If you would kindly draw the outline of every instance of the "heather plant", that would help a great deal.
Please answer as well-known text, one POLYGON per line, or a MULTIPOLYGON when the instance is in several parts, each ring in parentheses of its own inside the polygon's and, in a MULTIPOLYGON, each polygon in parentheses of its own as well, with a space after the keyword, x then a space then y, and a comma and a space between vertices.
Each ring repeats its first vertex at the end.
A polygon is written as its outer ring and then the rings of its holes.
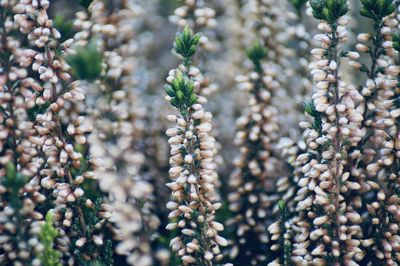
POLYGON ((169 175, 172 181, 166 185, 172 189, 172 201, 168 202, 167 208, 171 210, 169 217, 172 221, 167 226, 168 231, 177 229, 177 236, 171 240, 171 248, 181 257, 183 265, 212 265, 221 260, 222 256, 219 246, 227 246, 227 240, 219 235, 223 229, 223 225, 215 220, 215 213, 222 205, 215 201, 214 183, 217 176, 213 159, 215 144, 214 139, 209 134, 212 128, 211 121, 212 117, 211 113, 204 111, 203 105, 207 100, 203 97, 196 95, 194 88, 200 84, 193 79, 200 73, 198 69, 192 65, 192 58, 196 51, 200 36, 192 33, 187 26, 176 38, 174 44, 175 52, 183 58, 183 64, 177 69, 170 70, 167 80, 169 84, 165 87, 166 97, 173 107, 179 110, 180 115, 169 115, 168 120, 177 123, 178 127, 169 128, 166 133, 170 137, 169 142, 171 146, 171 154, 169 175))
POLYGON ((400 222, 399 133, 400 29, 399 0, 215 0, 75 0, 1 0, 0 5, 0 265, 71 265, 128 265, 139 266, 218 265, 267 266, 322 265, 400 265, 400 222))
POLYGON ((19 11, 16 7, 16 1, 3 1, 0 5, 1 9, 0 30, 0 118, 0 159, 0 234, 1 238, 0 257, 0 264, 23 264, 36 262, 40 251, 36 229, 39 228, 38 222, 44 218, 39 210, 39 206, 47 197, 40 192, 39 178, 37 173, 43 163, 43 159, 39 155, 39 148, 31 138, 35 136, 34 124, 30 119, 31 110, 35 105, 35 91, 41 87, 28 77, 28 70, 19 64, 24 61, 23 54, 24 49, 20 44, 25 40, 18 35, 18 28, 13 16, 19 11))
POLYGON ((139 95, 133 75, 136 68, 136 54, 135 25, 140 15, 140 7, 124 1, 115 1, 115 6, 107 7, 107 1, 92 1, 87 10, 78 14, 79 20, 75 21, 75 26, 82 31, 75 36, 88 45, 84 47, 79 47, 76 54, 69 58, 75 66, 75 72, 88 82, 95 81, 95 86, 91 88, 92 84, 86 84, 88 89, 92 89, 94 104, 89 112, 95 128, 89 138, 90 150, 101 165, 95 172, 99 177, 100 189, 108 194, 105 203, 106 209, 111 213, 113 226, 112 230, 116 244, 115 253, 126 257, 126 262, 130 265, 152 265, 156 254, 151 249, 154 231, 159 226, 159 222, 153 211, 153 188, 148 175, 144 170, 144 156, 141 150, 143 146, 143 120, 145 109, 138 104, 139 95), (84 40, 88 35, 91 39, 84 40), (113 20, 106 19, 113 16, 113 20))
MULTIPOLYGON (((53 26, 53 22, 48 16, 47 11, 50 3, 46 1, 23 1, 16 3, 11 3, 15 21, 13 25, 18 27, 28 48, 21 48, 19 66, 31 70, 23 72, 29 77, 21 77, 21 88, 34 88, 34 94, 21 93, 20 95, 31 100, 27 125, 31 125, 31 129, 25 127, 22 133, 14 136, 26 137, 37 149, 36 153, 30 153, 38 156, 40 164, 36 170, 36 179, 28 175, 29 183, 38 190, 35 196, 41 196, 43 205, 31 206, 40 210, 53 209, 56 222, 60 229, 60 240, 56 245, 65 254, 70 254, 74 260, 84 265, 95 255, 97 250, 106 256, 107 252, 103 252, 103 232, 95 232, 105 220, 100 213, 101 197, 95 200, 86 196, 82 185, 93 183, 84 180, 93 178, 92 163, 80 152, 79 147, 86 143, 86 133, 90 132, 91 127, 79 113, 74 108, 74 104, 84 99, 84 95, 77 82, 71 80, 68 65, 63 58, 63 54, 68 53, 72 39, 59 44, 60 34, 53 26)), ((30 164, 36 160, 29 161, 29 157, 25 157, 30 164)), ((15 140, 14 145, 18 144, 19 140, 15 140)), ((23 101, 20 103, 25 104, 30 102, 23 101)), ((100 259, 105 258, 98 253, 100 259)))
POLYGON ((271 104, 271 99, 280 85, 270 76, 264 72, 266 68, 264 62, 268 52, 260 42, 256 42, 247 52, 247 56, 253 62, 253 70, 247 75, 238 77, 239 87, 250 93, 249 104, 249 113, 238 119, 237 124, 237 130, 236 143, 239 147, 239 156, 235 161, 236 168, 229 180, 233 191, 229 196, 230 208, 234 216, 231 222, 235 227, 236 241, 231 254, 236 264, 250 263, 252 265, 258 265, 268 260, 270 250, 267 246, 269 242, 267 228, 271 221, 273 207, 277 201, 274 184, 279 172, 279 160, 272 146, 279 136, 278 111, 276 107, 271 104))
POLYGON ((343 196, 347 190, 359 190, 359 184, 348 181, 350 173, 345 170, 348 161, 346 157, 350 147, 355 146, 362 137, 359 129, 363 116, 357 105, 362 101, 362 97, 357 90, 344 83, 340 78, 340 45, 348 39, 346 29, 348 4, 346 1, 317 1, 310 1, 313 16, 321 21, 318 27, 323 33, 314 36, 321 44, 321 48, 314 49, 313 53, 317 61, 311 64, 311 73, 316 84, 316 88, 313 94, 313 100, 306 105, 306 111, 313 121, 302 123, 302 127, 306 129, 304 136, 306 140, 307 152, 298 156, 296 164, 301 168, 302 177, 299 181, 300 188, 297 193, 299 197, 296 209, 297 215, 294 228, 295 234, 293 248, 293 261, 297 263, 326 264, 337 265, 350 263, 362 259, 362 252, 359 248, 359 240, 362 236, 360 227, 361 217, 358 213, 354 211, 343 196))

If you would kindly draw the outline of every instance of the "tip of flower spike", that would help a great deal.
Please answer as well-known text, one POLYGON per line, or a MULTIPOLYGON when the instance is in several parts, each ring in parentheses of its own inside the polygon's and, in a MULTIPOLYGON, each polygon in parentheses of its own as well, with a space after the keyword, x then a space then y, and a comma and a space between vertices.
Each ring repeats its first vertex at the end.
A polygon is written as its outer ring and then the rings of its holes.
POLYGON ((185 27, 183 31, 178 33, 175 39, 174 46, 175 52, 182 56, 182 57, 186 59, 190 59, 195 53, 198 45, 199 44, 200 36, 199 34, 194 34, 190 28, 189 27, 185 27))
POLYGON ((312 11, 314 18, 327 21, 328 23, 332 23, 339 19, 339 18, 347 13, 348 9, 348 5, 347 0, 310 0, 310 4, 312 8, 313 11, 312 11))
POLYGON ((367 17, 374 20, 380 20, 394 12, 396 7, 392 0, 379 1, 373 0, 361 0, 362 6, 360 13, 362 16, 367 17))
POLYGON ((290 2, 293 6, 294 8, 295 6, 296 10, 300 11, 307 2, 307 0, 290 0, 290 2))
POLYGON ((251 48, 247 50, 247 56, 253 63, 256 67, 259 67, 261 62, 267 55, 267 49, 260 41, 256 41, 251 48))

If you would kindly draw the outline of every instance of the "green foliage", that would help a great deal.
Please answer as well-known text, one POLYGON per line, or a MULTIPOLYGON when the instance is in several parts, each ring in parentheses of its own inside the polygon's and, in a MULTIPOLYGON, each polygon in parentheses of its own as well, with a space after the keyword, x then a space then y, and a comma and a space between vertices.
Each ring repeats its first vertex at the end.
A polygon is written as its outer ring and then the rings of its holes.
POLYGON ((59 251, 53 249, 54 241, 57 236, 58 236, 58 232, 53 225, 52 214, 53 213, 49 212, 46 215, 46 220, 44 224, 42 225, 40 234, 39 235, 40 242, 44 245, 44 249, 42 254, 39 258, 43 265, 46 266, 61 266, 60 259, 62 255, 59 251))
POLYGON ((28 116, 31 121, 35 121, 36 117, 38 114, 42 114, 47 110, 50 105, 50 101, 48 101, 43 104, 39 105, 39 104, 34 105, 33 107, 27 110, 27 112, 28 116))
POLYGON ((190 107, 197 102, 197 97, 194 91, 194 82, 188 77, 179 71, 174 78, 171 85, 166 85, 165 90, 166 94, 171 97, 171 104, 175 107, 179 109, 185 109, 190 107))
POLYGON ((314 101, 308 101, 303 104, 305 112, 309 115, 314 118, 313 125, 312 123, 312 128, 321 134, 322 132, 322 113, 321 113, 317 111, 314 103, 312 102, 314 101))
POLYGON ((399 52, 400 52, 400 33, 395 33, 397 34, 394 34, 392 39, 393 43, 393 48, 399 52))
POLYGON ((60 32, 61 36, 61 41, 64 41, 73 37, 74 33, 73 28, 73 23, 74 22, 65 20, 65 18, 61 15, 56 15, 53 21, 54 23, 55 28, 60 32))
POLYGON ((312 101, 307 101, 303 103, 304 109, 305 112, 309 115, 313 117, 315 117, 319 115, 318 110, 317 112, 314 104, 312 101))
POLYGON ((395 98, 394 102, 394 106, 397 108, 400 108, 400 97, 396 97, 398 98, 395 98))
POLYGON ((87 9, 93 1, 94 0, 80 0, 78 1, 81 6, 87 9))
POLYGON ((28 180, 26 177, 19 173, 17 173, 15 165, 11 162, 6 163, 6 178, 3 180, 3 184, 12 191, 15 191, 16 193, 26 184, 28 180))
POLYGON ((174 46, 175 52, 181 55, 184 59, 189 60, 195 54, 199 41, 200 37, 201 36, 197 34, 193 34, 193 33, 189 27, 185 27, 185 28, 182 32, 178 33, 175 39, 174 46))
POLYGON ((374 20, 378 20, 378 21, 394 12, 396 7, 392 0, 361 0, 362 6, 360 13, 362 16, 367 17, 374 20))
POLYGON ((278 203, 278 207, 280 212, 281 212, 281 214, 285 212, 286 208, 286 204, 284 200, 280 200, 278 203))
POLYGON ((346 14, 348 10, 348 7, 347 0, 310 0, 310 4, 313 10, 313 16, 317 19, 324 20, 328 22, 329 23, 333 23, 342 16, 346 14))
POLYGON ((247 50, 247 56, 253 63, 257 71, 260 71, 261 69, 261 62, 267 55, 267 49, 260 41, 256 41, 251 48, 247 50))
POLYGON ((76 203, 69 203, 69 207, 77 209, 79 208, 82 212, 85 225, 83 225, 78 217, 75 218, 71 227, 72 230, 77 233, 75 238, 71 240, 74 244, 80 237, 84 237, 89 240, 81 247, 74 246, 74 254, 77 260, 79 265, 84 266, 91 266, 95 265, 108 266, 113 265, 113 252, 112 241, 109 239, 104 240, 104 244, 100 246, 95 243, 92 239, 93 233, 96 228, 95 228, 102 219, 99 215, 100 211, 101 212, 103 200, 100 196, 94 202, 94 207, 86 207, 85 203, 88 198, 85 196, 81 196, 76 203), (82 254, 96 254, 96 260, 91 260, 82 254))
POLYGON ((68 56, 66 59, 72 68, 72 73, 74 78, 84 80, 91 81, 95 80, 100 77, 102 69, 101 63, 102 61, 102 55, 94 44, 90 44, 87 46, 78 48, 76 54, 68 56))
POLYGON ((307 2, 309 0, 290 0, 290 2, 299 12, 307 2))

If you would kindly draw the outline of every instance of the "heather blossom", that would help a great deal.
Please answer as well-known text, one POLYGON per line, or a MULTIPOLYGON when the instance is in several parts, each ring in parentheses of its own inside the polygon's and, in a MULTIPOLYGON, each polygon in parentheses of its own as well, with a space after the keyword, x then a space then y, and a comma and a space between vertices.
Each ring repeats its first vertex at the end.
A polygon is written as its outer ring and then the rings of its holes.
POLYGON ((183 32, 178 34, 175 40, 174 47, 176 52, 183 57, 184 63, 177 69, 170 70, 167 80, 169 84, 165 89, 167 94, 166 98, 172 105, 180 111, 180 115, 169 115, 168 120, 177 123, 177 127, 169 128, 166 133, 170 137, 168 142, 171 146, 170 168, 169 173, 171 180, 167 185, 172 191, 172 201, 167 203, 167 208, 171 210, 169 218, 174 220, 166 226, 168 230, 178 230, 178 235, 170 241, 171 247, 181 258, 184 265, 212 265, 222 259, 220 247, 228 246, 227 240, 219 234, 224 229, 223 225, 215 220, 215 213, 221 207, 221 203, 215 202, 214 184, 217 177, 213 160, 215 144, 215 139, 208 134, 212 128, 211 120, 212 114, 204 110, 203 105, 206 101, 205 97, 195 95, 194 88, 200 84, 193 79, 199 74, 199 70, 190 63, 199 42, 199 35, 193 35, 189 28, 185 28, 183 32))
POLYGON ((291 265, 400 265, 400 181, 399 176, 400 138, 399 61, 400 45, 399 0, 283 0, 185 0, 179 1, 141 0, 0 0, 0 265, 58 266, 63 265, 135 265, 139 266, 216 265, 291 265), (171 43, 176 30, 173 52, 177 57, 171 56, 171 43))

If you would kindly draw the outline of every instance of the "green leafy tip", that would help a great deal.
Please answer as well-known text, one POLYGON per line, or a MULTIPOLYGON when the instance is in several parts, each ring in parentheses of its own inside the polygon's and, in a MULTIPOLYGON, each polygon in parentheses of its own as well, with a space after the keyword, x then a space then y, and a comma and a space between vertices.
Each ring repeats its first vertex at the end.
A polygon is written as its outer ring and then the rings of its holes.
POLYGON ((383 18, 389 15, 394 12, 396 7, 392 0, 361 0, 362 6, 360 13, 362 16, 367 17, 371 19, 379 21, 383 18))
POLYGON ((62 42, 73 37, 74 33, 73 24, 72 20, 66 20, 63 15, 56 15, 53 21, 54 25, 55 28, 60 32, 61 36, 61 42, 62 42))
POLYGON ((189 27, 185 27, 183 31, 177 34, 176 39, 175 37, 174 48, 176 53, 180 54, 183 58, 188 59, 190 59, 195 53, 200 39, 200 35, 196 34, 193 34, 193 33, 189 27))
POLYGON ((165 85, 165 92, 171 99, 170 101, 173 106, 179 109, 182 109, 190 107, 197 102, 197 97, 194 91, 194 84, 192 80, 181 72, 179 70, 173 80, 171 85, 165 85))
POLYGON ((91 81, 95 80, 100 77, 102 69, 101 62, 102 64, 102 55, 94 44, 90 44, 85 47, 81 47, 77 49, 77 53, 75 55, 71 55, 66 58, 67 61, 70 65, 72 69, 72 73, 75 78, 83 80, 91 81))
POLYGON ((313 102, 314 101, 307 101, 303 103, 304 109, 307 114, 313 117, 316 117, 320 115, 318 111, 317 111, 315 106, 313 102))
POLYGON ((8 162, 6 165, 6 178, 3 182, 6 187, 10 188, 14 191, 18 191, 21 188, 26 184, 28 180, 27 177, 23 176, 23 175, 19 173, 18 174, 15 166, 12 162, 8 162))
POLYGON ((251 48, 247 50, 247 56, 253 63, 256 67, 257 68, 259 68, 262 60, 267 56, 267 50, 261 42, 257 41, 256 41, 251 48))
POLYGON ((300 11, 307 2, 309 0, 290 0, 290 2, 296 9, 296 10, 300 11))
POLYGON ((278 207, 280 212, 285 212, 286 208, 286 205, 284 200, 280 200, 278 203, 278 207))
POLYGON ((310 4, 313 10, 313 14, 314 18, 327 21, 329 23, 333 23, 339 19, 339 18, 347 13, 348 9, 348 7, 347 0, 310 0, 310 4))
POLYGON ((61 266, 60 259, 62 255, 59 251, 53 249, 54 241, 55 239, 58 235, 58 231, 54 228, 53 223, 52 213, 48 212, 46 215, 45 222, 41 227, 41 231, 39 235, 40 242, 44 245, 44 249, 42 254, 39 258, 44 266, 61 266))
POLYGON ((322 114, 316 110, 316 109, 315 105, 313 101, 308 101, 303 103, 304 109, 307 114, 314 118, 314 122, 312 124, 312 128, 319 132, 320 134, 322 131, 322 114))
POLYGON ((397 34, 394 34, 392 39, 393 43, 393 48, 399 52, 400 52, 400 33, 395 33, 397 34))

